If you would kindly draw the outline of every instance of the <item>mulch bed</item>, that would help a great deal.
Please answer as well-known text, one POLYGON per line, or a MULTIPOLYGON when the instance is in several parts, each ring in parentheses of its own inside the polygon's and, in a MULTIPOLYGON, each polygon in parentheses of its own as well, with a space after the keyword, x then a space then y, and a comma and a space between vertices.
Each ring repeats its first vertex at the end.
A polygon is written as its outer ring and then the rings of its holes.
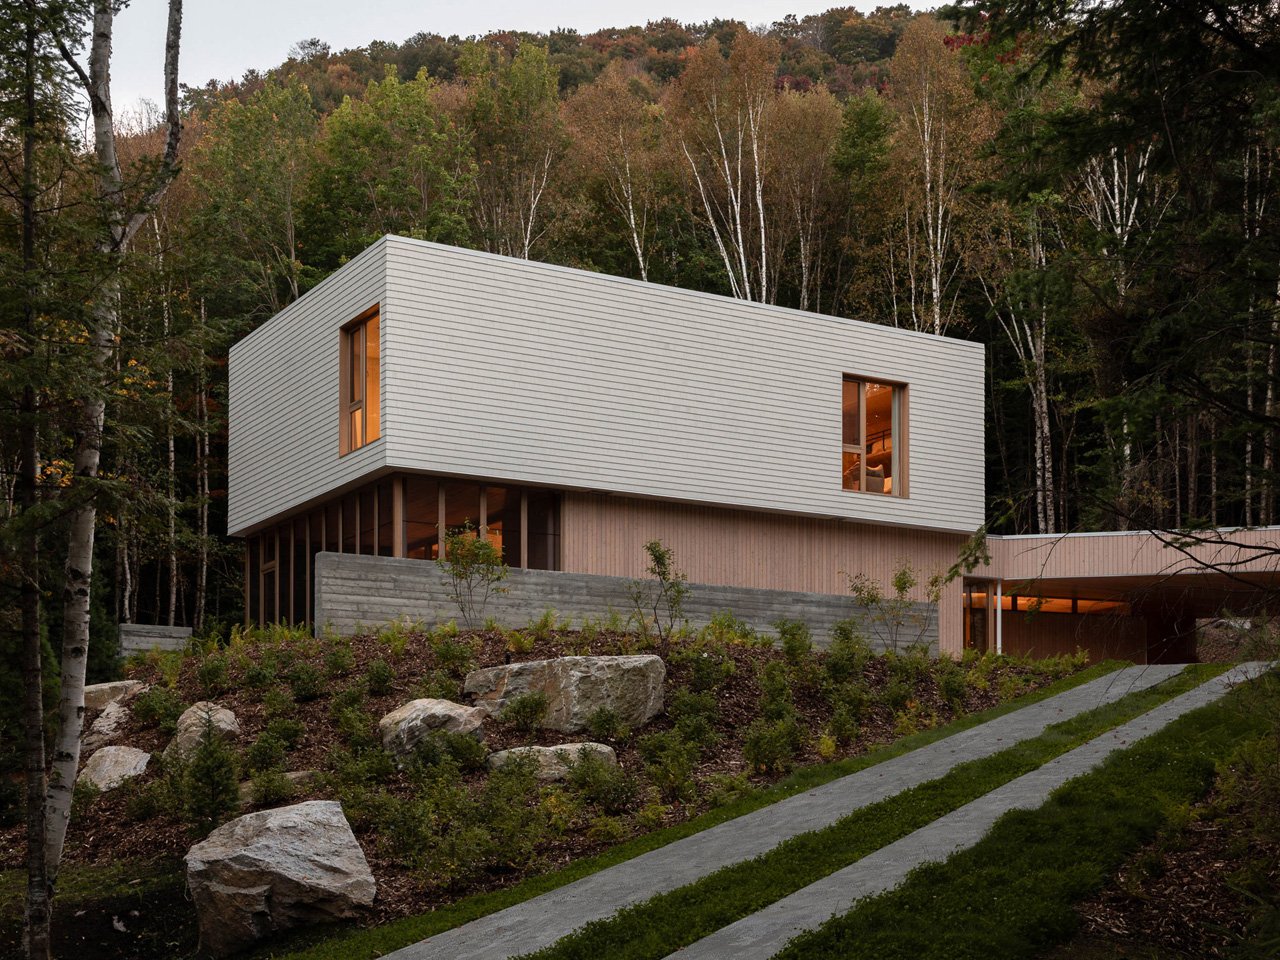
MULTIPOLYGON (((1122 956, 1131 948, 1139 948, 1144 956, 1169 954, 1191 958, 1225 958, 1235 955, 1255 906, 1239 890, 1234 879, 1244 863, 1263 864, 1262 886, 1280 890, 1280 845, 1268 847, 1249 835, 1248 825, 1226 813, 1190 823, 1174 842, 1156 842, 1131 858, 1103 892, 1076 907, 1083 924, 1080 937, 1074 942, 1108 943, 1122 956)), ((1053 956, 1070 957, 1074 946, 1069 944, 1053 956)), ((1213 796, 1201 808, 1212 809, 1213 796)))

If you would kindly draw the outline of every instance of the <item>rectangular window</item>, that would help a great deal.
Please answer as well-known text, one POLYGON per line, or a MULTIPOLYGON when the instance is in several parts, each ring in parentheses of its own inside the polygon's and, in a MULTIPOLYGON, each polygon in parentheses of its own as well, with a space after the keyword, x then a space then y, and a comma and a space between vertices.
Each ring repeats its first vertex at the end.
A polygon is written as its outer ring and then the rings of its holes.
POLYGON ((559 496, 553 491, 530 489, 527 493, 528 568, 533 569, 560 570, 560 509, 559 496))
POLYGON ((521 567, 521 506, 522 492, 519 488, 487 486, 485 490, 486 536, 500 552, 504 563, 511 567, 521 567))
POLYGON ((341 331, 340 402, 340 453, 344 455, 380 437, 380 311, 376 306, 341 331))
POLYGON ((405 507, 404 511, 406 555, 412 558, 433 560, 439 557, 438 513, 439 509, 439 482, 434 479, 415 476, 405 478, 405 507))
POLYGON ((845 376, 842 385, 842 487, 847 490, 899 496, 906 496, 905 472, 902 468, 905 445, 905 426, 903 414, 905 387, 875 382, 845 376))

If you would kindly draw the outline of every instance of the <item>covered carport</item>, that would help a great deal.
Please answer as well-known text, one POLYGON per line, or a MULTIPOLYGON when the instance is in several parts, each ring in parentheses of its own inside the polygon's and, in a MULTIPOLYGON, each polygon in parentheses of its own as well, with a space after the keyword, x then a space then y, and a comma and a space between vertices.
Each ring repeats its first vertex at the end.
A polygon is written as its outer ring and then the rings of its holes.
POLYGON ((1156 530, 1035 536, 991 537, 988 541, 990 562, 964 581, 965 647, 1041 657, 1086 649, 1094 659, 1117 657, 1143 663, 1182 662, 1195 659, 1196 621, 1222 617, 1253 617, 1280 614, 1280 527, 1211 531, 1189 533, 1156 530))

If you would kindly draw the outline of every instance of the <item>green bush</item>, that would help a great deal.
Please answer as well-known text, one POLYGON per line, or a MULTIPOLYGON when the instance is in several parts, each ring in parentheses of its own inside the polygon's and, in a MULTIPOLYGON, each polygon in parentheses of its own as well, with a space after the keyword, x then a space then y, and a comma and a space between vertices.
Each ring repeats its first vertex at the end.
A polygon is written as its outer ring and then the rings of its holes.
POLYGON ((593 820, 586 831, 587 839, 595 843, 610 844, 617 843, 625 839, 627 835, 626 825, 619 819, 608 816, 600 816, 593 820))
POLYGON ((365 687, 370 696, 383 696, 390 693, 395 677, 395 671, 386 660, 376 659, 370 663, 366 670, 365 677, 365 687))
POLYGON ((226 658, 223 654, 217 653, 203 657, 196 670, 196 678, 205 697, 211 699, 226 691, 228 687, 228 666, 226 658))
POLYGON ((303 662, 294 666, 289 676, 289 683, 294 701, 298 703, 313 701, 324 695, 326 689, 324 677, 319 669, 307 662, 303 662))
POLYGON ((673 721, 676 732, 686 741, 704 750, 714 745, 719 738, 714 726, 720 709, 713 693, 697 693, 683 687, 673 692, 666 711, 673 721))
POLYGON ((586 731, 595 741, 617 741, 626 739, 630 732, 616 712, 607 706, 601 706, 589 714, 586 719, 586 731))
POLYGON ((287 750, 294 749, 301 741, 306 731, 301 721, 283 717, 275 717, 268 721, 264 729, 263 735, 278 739, 284 744, 287 750))
POLYGON ((903 710, 914 695, 914 687, 900 678, 895 678, 886 683, 880 692, 879 697, 881 702, 887 709, 895 714, 903 710))
POLYGON ((760 671, 760 683, 761 691, 760 710, 763 717, 769 720, 777 720, 792 716, 794 712, 791 682, 785 663, 770 660, 760 671))
POLYGON ((513 629, 507 636, 506 649, 514 654, 527 654, 533 651, 536 642, 535 637, 528 633, 513 629))
POLYGON ((265 662, 256 663, 252 662, 243 671, 243 681, 246 686, 255 689, 264 689, 271 686, 276 680, 276 672, 273 664, 265 662))
POLYGON ((777 631, 781 648, 786 661, 793 666, 799 666, 807 662, 813 651, 812 637, 808 625, 799 620, 781 619, 774 622, 773 626, 777 631))
POLYGON ((704 651, 689 659, 690 671, 690 685, 695 692, 703 692, 717 689, 736 672, 736 666, 732 658, 704 651))
POLYGON ((940 695, 955 712, 962 709, 967 692, 967 687, 964 674, 960 667, 950 658, 944 657, 939 660, 937 669, 936 678, 940 695))
POLYGON ((557 616, 555 610, 548 608, 536 620, 531 619, 527 626, 527 633, 534 641, 543 643, 548 642, 554 637, 557 627, 557 616))
POLYGON ((583 750, 568 762, 567 784, 583 802, 594 805, 608 814, 618 814, 632 808, 637 798, 639 790, 635 779, 618 766, 607 762, 594 752, 583 750))
POLYGON ((717 611, 713 615, 709 623, 698 631, 697 638, 700 644, 723 645, 755 641, 755 633, 746 622, 738 619, 729 611, 717 611))
POLYGON ((254 773, 283 769, 287 748, 283 740, 264 731, 247 750, 244 758, 245 766, 249 772, 254 773))
POLYGON ((825 657, 824 664, 829 680, 835 684, 841 684, 862 679, 866 666, 873 656, 870 646, 858 630, 856 622, 852 620, 843 620, 835 624, 831 631, 831 642, 825 657))
POLYGON ((264 769, 254 774, 250 781, 250 794, 252 804, 256 806, 270 806, 280 804, 292 799, 296 792, 295 784, 279 769, 264 769))
POLYGON ((186 767, 183 784, 186 817, 202 837, 239 810, 240 799, 235 755, 214 728, 211 721, 207 721, 199 743, 186 767))
POLYGON ((417 697, 436 699, 455 700, 460 698, 461 683, 460 679, 451 675, 443 670, 437 669, 425 675, 414 687, 414 692, 417 697))
POLYGON ((475 771, 485 768, 488 753, 486 747, 473 736, 452 731, 436 730, 424 737, 415 747, 411 760, 414 770, 410 775, 416 775, 429 768, 434 771, 447 761, 454 763, 459 771, 475 771))
POLYGON ((136 697, 132 703, 131 710, 134 716, 145 726, 158 726, 162 732, 171 733, 176 729, 176 723, 186 707, 178 692, 172 688, 161 686, 153 686, 136 697))
POLYGON ((262 701, 265 715, 267 719, 291 717, 295 711, 295 702, 292 696, 279 689, 270 689, 264 695, 262 701))
POLYGON ((753 770, 764 773, 782 773, 789 769, 793 760, 803 741, 802 731, 793 716, 773 720, 758 718, 748 727, 744 742, 744 755, 753 770))
POLYGON ((710 778, 708 800, 713 809, 734 803, 755 792, 756 788, 751 784, 746 773, 736 775, 724 774, 715 774, 710 778))
POLYGON ((476 653, 468 643, 448 637, 444 637, 436 642, 434 646, 436 656, 439 667, 455 677, 461 678, 470 670, 476 653))
POLYGON ((502 722, 523 733, 531 733, 539 727, 548 715, 549 703, 546 694, 539 692, 528 692, 515 696, 508 700, 498 719, 502 722))
POLYGON ((355 656, 348 641, 337 641, 325 655, 325 672, 331 678, 348 674, 355 666, 355 656))
POLYGON ((649 734, 639 740, 637 745, 645 763, 645 774, 663 799, 668 802, 693 799, 695 791, 692 774, 700 752, 696 744, 688 743, 674 730, 649 734))
POLYGON ((372 717, 358 706, 346 706, 339 710, 334 718, 335 727, 342 740, 353 750, 359 753, 376 747, 379 742, 375 723, 372 717))
POLYGON ((838 703, 834 710, 827 731, 839 746, 848 747, 856 741, 859 730, 858 720, 849 705, 844 703, 838 703))

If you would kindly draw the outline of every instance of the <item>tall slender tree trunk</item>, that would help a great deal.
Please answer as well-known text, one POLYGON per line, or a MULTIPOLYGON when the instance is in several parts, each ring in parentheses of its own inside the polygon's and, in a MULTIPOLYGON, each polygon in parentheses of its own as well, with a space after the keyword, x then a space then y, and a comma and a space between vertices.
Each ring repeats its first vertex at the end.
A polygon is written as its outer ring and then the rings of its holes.
MULTIPOLYGON (((47 862, 44 853, 46 772, 43 690, 43 649, 40 626, 39 539, 33 520, 38 497, 38 442, 37 399, 32 383, 23 384, 19 414, 19 467, 14 497, 29 526, 22 538, 20 605, 22 653, 26 820, 27 886, 24 908, 24 947, 30 960, 44 960, 51 955, 51 898, 47 862)), ((36 276, 37 199, 38 189, 35 152, 37 135, 36 66, 37 27, 33 10, 28 8, 24 34, 24 62, 22 140, 21 241, 24 279, 23 330, 28 351, 35 349, 38 284, 36 276)))
POLYGON ((205 373, 205 363, 206 351, 204 338, 205 316, 205 303, 202 297, 199 308, 200 336, 199 340, 200 358, 197 380, 197 418, 198 422, 197 445, 197 485, 199 528, 196 586, 193 615, 193 628, 197 633, 203 630, 206 601, 208 566, 208 496, 209 492, 208 469, 209 433, 205 373))

